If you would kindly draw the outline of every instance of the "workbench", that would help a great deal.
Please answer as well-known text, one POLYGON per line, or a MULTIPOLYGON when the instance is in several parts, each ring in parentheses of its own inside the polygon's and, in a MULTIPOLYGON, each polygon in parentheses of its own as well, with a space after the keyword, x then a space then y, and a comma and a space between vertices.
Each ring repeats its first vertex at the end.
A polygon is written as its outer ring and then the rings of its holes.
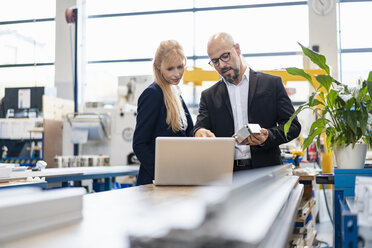
POLYGON ((111 166, 89 167, 83 167, 61 168, 47 168, 40 171, 33 171, 29 170, 21 172, 12 172, 10 175, 9 180, 22 179, 29 177, 45 177, 45 181, 49 184, 50 183, 61 183, 61 187, 68 187, 70 181, 78 182, 74 184, 79 184, 82 180, 93 179, 105 179, 105 190, 112 190, 112 179, 119 176, 138 175, 139 166, 135 165, 131 166, 121 166, 111 166))
POLYGON ((82 202, 82 219, 59 227, 54 226, 48 230, 38 230, 33 233, 9 239, 0 244, 1 248, 32 247, 42 248, 47 247, 127 247, 131 244, 141 247, 149 246, 146 242, 162 247, 163 237, 170 245, 176 239, 185 245, 202 244, 206 245, 214 242, 215 247, 221 247, 228 242, 237 242, 241 244, 259 244, 263 247, 286 247, 290 235, 293 229, 295 218, 303 191, 303 185, 298 183, 298 176, 287 175, 287 166, 283 165, 252 170, 248 172, 237 173, 233 184, 224 186, 161 186, 147 185, 83 195, 82 202), (168 234, 174 234, 174 229, 180 236, 167 237, 168 234), (193 239, 194 235, 201 235, 200 238, 193 239))
MULTIPOLYGON (((6 243, 0 245, 1 248, 32 247, 42 248, 75 247, 108 247, 112 248, 119 247, 129 247, 128 232, 135 223, 142 211, 166 204, 175 203, 191 196, 202 187, 158 187, 151 185, 142 186, 84 195, 83 200, 83 218, 81 221, 51 230, 42 232, 6 243)), ((204 186, 204 190, 215 190, 216 186, 212 187, 204 186)))
POLYGON ((25 179, 22 179, 18 180, 10 180, 2 183, 0 179, 0 190, 3 189, 9 188, 26 187, 39 187, 43 189, 46 189, 47 187, 47 182, 37 181, 36 182, 24 180, 25 179))

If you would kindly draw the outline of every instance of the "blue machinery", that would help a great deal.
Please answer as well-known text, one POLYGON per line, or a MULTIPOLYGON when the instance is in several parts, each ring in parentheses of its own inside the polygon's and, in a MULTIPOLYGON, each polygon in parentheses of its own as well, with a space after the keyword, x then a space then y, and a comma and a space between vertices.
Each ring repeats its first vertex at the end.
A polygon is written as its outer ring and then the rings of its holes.
POLYGON ((372 169, 335 169, 334 174, 334 247, 337 248, 345 247, 356 248, 358 247, 358 226, 357 213, 351 211, 353 203, 353 198, 351 198, 355 196, 355 180, 356 176, 372 176, 372 169))

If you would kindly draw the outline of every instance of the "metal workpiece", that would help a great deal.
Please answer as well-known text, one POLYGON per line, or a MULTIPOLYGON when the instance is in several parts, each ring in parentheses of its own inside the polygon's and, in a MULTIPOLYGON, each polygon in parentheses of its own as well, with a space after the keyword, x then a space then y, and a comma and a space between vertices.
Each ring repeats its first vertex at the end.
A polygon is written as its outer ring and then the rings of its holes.
POLYGON ((282 165, 245 171, 235 175, 233 184, 227 187, 216 187, 213 192, 201 190, 192 198, 157 208, 152 211, 148 211, 133 229, 130 235, 130 247, 191 247, 247 247, 286 247, 289 236, 292 232, 297 211, 303 192, 303 185, 298 184, 298 177, 290 175, 287 171, 287 165, 282 165), (143 227, 146 221, 146 228, 143 227))

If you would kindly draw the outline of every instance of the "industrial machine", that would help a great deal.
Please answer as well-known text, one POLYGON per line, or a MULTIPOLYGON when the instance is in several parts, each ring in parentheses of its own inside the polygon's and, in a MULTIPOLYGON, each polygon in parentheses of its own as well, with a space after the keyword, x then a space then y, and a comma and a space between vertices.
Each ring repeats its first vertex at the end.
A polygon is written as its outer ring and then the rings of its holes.
POLYGON ((94 104, 85 109, 84 113, 72 113, 66 116, 63 125, 63 155, 108 155, 110 158, 110 165, 115 165, 134 164, 138 162, 132 150, 132 141, 136 120, 136 105, 139 96, 142 92, 153 80, 152 76, 127 76, 119 77, 118 88, 118 99, 116 104, 108 107, 104 106, 96 107, 92 107, 94 104), (74 144, 78 144, 78 154, 74 154, 74 144))
POLYGON ((34 166, 38 160, 44 159, 45 152, 44 145, 44 121, 45 117, 44 110, 44 96, 48 96, 54 98, 56 94, 56 89, 52 87, 13 87, 11 88, 5 88, 5 93, 4 97, 0 102, 0 145, 2 152, 0 162, 9 163, 17 163, 26 166, 34 166))

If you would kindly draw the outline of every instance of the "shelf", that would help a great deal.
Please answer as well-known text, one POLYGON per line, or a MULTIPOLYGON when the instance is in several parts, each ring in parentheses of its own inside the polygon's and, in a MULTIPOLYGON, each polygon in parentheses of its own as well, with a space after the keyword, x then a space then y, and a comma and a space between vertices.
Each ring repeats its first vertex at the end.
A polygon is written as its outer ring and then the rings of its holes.
POLYGON ((43 133, 44 131, 44 129, 42 128, 40 129, 36 129, 28 130, 28 132, 33 133, 43 133))
POLYGON ((27 151, 33 150, 37 151, 41 151, 42 149, 42 147, 34 147, 32 148, 30 147, 25 148, 27 149, 27 151))
POLYGON ((297 218, 296 221, 296 222, 301 223, 303 223, 303 225, 307 224, 305 223, 309 215, 312 211, 314 206, 315 206, 315 202, 314 198, 310 198, 312 199, 306 201, 301 204, 303 204, 300 208, 302 212, 302 216, 297 218))

